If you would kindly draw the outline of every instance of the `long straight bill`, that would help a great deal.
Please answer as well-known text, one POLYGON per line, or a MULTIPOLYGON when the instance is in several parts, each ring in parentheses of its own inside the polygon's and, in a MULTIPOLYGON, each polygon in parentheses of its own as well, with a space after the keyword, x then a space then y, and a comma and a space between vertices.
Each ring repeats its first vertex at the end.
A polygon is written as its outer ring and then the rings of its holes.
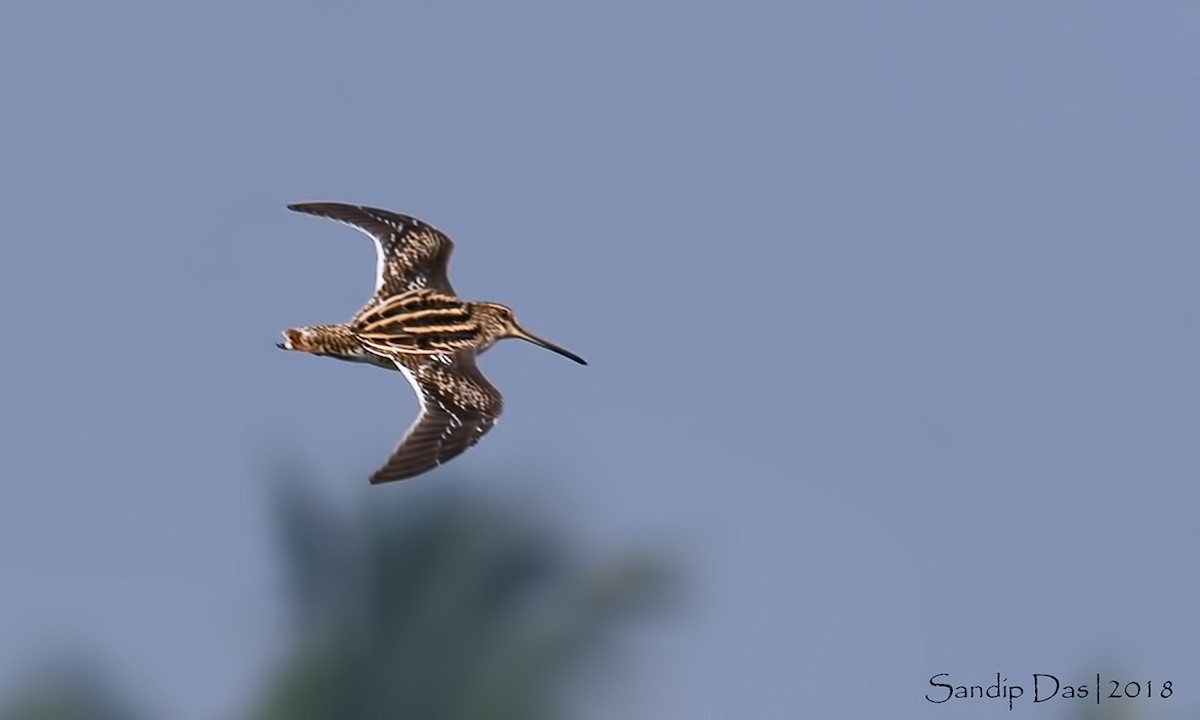
POLYGON ((537 345, 568 358, 582 365, 587 365, 587 362, 580 357, 569 351, 557 345, 531 334, 523 329, 518 327, 513 327, 514 335, 519 338, 537 345))

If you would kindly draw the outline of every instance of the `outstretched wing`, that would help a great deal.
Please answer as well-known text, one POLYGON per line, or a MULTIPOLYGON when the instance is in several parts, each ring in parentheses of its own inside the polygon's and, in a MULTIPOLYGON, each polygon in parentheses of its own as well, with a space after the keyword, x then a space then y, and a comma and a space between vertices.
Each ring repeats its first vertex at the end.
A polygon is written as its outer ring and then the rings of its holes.
POLYGON ((383 299, 417 288, 433 288, 449 294, 455 294, 447 277, 448 263, 453 250, 453 243, 447 236, 431 226, 413 217, 377 208, 339 203, 300 203, 288 205, 291 210, 326 218, 354 227, 372 238, 377 250, 377 265, 375 294, 367 307, 383 299))
POLYGON ((421 412, 389 459, 369 480, 373 485, 409 478, 427 471, 452 459, 478 442, 494 425, 502 409, 502 397, 476 367, 474 349, 467 349, 452 355, 418 356, 401 355, 393 358, 399 368, 409 380, 421 401, 421 412))

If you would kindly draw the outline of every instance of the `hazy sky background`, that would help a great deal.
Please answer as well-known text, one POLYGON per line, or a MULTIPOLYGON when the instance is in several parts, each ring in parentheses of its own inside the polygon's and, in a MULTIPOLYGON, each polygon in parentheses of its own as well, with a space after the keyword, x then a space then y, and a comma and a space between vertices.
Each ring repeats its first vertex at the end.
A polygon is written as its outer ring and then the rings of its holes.
MULTIPOLYGON (((530 470, 511 490, 575 528, 597 549, 648 541, 675 549, 691 580, 685 611, 637 640, 638 658, 595 717, 668 718, 913 717, 1016 717, 997 702, 932 706, 923 699, 935 672, 972 685, 1044 672, 1085 683, 1098 670, 1177 684, 1174 700, 1138 706, 1152 718, 1197 707, 1200 639, 1198 207, 1197 5, 1187 2, 603 2, 6 2, 0 10, 0 305, 5 327, 0 409, 0 697, 50 648, 86 648, 158 716, 202 720, 240 708, 284 638, 263 468, 283 449, 315 467, 331 500, 352 504, 382 493, 421 493, 453 472, 377 489, 365 483, 417 410, 400 375, 275 350, 280 329, 347 318, 370 293, 371 243, 344 227, 285 211, 288 201, 339 200, 380 205, 424 217, 457 240, 452 279, 463 296, 510 303, 526 327, 587 357, 586 369, 526 344, 500 344, 480 364, 508 400, 502 423, 455 467, 481 485, 530 470)), ((1071 706, 1023 707, 1022 716, 1065 717, 1071 706)))

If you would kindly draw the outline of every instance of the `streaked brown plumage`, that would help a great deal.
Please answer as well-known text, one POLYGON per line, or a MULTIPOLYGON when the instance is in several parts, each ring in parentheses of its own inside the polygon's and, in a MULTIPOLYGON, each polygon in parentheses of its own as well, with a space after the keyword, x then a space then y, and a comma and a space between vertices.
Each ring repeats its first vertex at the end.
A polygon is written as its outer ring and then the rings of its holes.
POLYGON ((378 261, 375 296, 347 323, 293 328, 285 331, 279 347, 402 371, 409 380, 421 403, 421 412, 387 462, 370 479, 375 484, 412 477, 448 461, 476 443, 494 425, 502 409, 502 396, 477 369, 475 357, 506 336, 527 340, 586 365, 583 359, 520 328, 510 308, 492 302, 465 302, 456 296, 446 274, 454 243, 441 232, 415 218, 376 208, 335 203, 289 204, 289 209, 339 221, 366 233, 375 241, 378 261))

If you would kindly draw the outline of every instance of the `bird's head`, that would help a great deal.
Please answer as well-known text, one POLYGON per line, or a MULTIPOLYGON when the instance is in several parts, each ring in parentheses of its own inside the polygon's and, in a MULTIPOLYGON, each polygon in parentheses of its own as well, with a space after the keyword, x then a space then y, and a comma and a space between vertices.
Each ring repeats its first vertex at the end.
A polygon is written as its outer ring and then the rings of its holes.
POLYGON ((584 359, 563 348, 538 337, 520 327, 511 308, 498 303, 482 302, 475 304, 488 334, 494 340, 505 338, 515 338, 530 342, 568 358, 582 365, 588 365, 584 359))

